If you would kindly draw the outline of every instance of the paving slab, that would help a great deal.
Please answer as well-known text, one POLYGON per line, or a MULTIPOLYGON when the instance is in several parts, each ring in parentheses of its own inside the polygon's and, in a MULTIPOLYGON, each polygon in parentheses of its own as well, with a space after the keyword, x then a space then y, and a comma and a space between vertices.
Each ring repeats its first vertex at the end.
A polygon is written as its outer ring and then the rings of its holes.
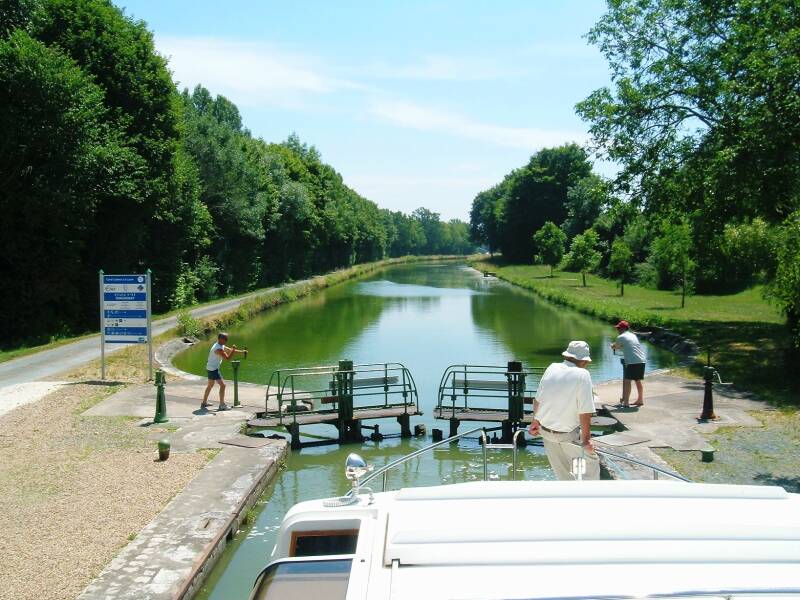
MULTIPOLYGON (((655 374, 644 379, 645 403, 642 407, 617 407, 621 390, 621 381, 606 382, 595 387, 598 405, 602 407, 602 412, 618 420, 626 428, 624 432, 596 438, 598 442, 616 448, 624 446, 626 451, 636 452, 647 462, 660 461, 659 457, 649 449, 662 447, 682 451, 705 451, 711 449, 703 434, 710 433, 722 426, 756 427, 762 424, 747 411, 770 409, 764 403, 756 401, 749 395, 727 386, 714 386, 714 408, 719 419, 712 422, 702 423, 698 421, 703 402, 704 386, 702 381, 685 379, 668 374, 655 374)), ((640 477, 644 472, 641 468, 632 469, 625 477, 640 477)), ((635 400, 635 390, 631 400, 635 400)))
POLYGON ((624 431, 626 432, 619 432, 602 436, 598 438, 594 438, 596 442, 601 443, 605 445, 617 447, 637 444, 651 440, 651 436, 624 431))
POLYGON ((266 446, 258 448, 225 447, 153 521, 141 531, 85 590, 78 600, 134 599, 139 600, 174 600, 192 597, 224 548, 228 535, 237 529, 245 509, 254 503, 263 488, 278 470, 279 462, 286 451, 287 444, 280 440, 270 440, 266 446))
MULTIPOLYGON (((114 394, 85 412, 86 416, 118 416, 153 417, 155 413, 156 389, 153 384, 139 384, 130 386, 114 394)), ((206 384, 204 381, 168 381, 165 387, 165 397, 167 404, 167 413, 169 417, 194 417, 216 412, 218 401, 218 390, 213 390, 209 400, 211 406, 207 411, 200 408, 201 403, 206 384)), ((267 387, 250 384, 239 384, 239 399, 241 406, 235 409, 248 415, 264 410, 267 387)), ((226 403, 232 407, 233 401, 233 384, 229 383, 226 389, 226 403)), ((277 402, 271 398, 270 403, 271 410, 277 407, 277 402)))

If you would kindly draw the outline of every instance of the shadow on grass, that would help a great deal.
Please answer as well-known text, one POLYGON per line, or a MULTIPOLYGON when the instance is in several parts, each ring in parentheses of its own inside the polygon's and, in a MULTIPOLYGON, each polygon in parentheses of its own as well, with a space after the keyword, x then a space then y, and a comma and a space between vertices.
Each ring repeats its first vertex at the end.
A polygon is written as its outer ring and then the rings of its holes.
POLYGON ((754 480, 760 484, 778 486, 783 487, 787 492, 796 493, 800 492, 800 477, 795 477, 777 476, 766 473, 760 473, 754 476, 754 480))
POLYGON ((684 325, 674 328, 680 333, 693 339, 700 346, 701 354, 691 370, 700 376, 710 350, 711 365, 718 369, 723 381, 733 382, 735 387, 753 392, 759 399, 768 401, 778 406, 799 406, 796 391, 800 386, 800 369, 796 369, 796 357, 792 353, 790 336, 785 326, 772 323, 742 322, 705 322, 689 321, 684 325))

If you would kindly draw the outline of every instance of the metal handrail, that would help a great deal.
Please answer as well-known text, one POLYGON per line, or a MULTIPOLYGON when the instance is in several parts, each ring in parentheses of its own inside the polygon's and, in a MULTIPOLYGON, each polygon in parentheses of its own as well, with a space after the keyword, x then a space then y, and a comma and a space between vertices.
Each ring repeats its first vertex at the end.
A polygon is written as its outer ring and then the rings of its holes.
MULTIPOLYGON (((691 480, 671 471, 643 461, 604 450, 599 449, 595 447, 595 453, 621 460, 647 468, 653 471, 653 479, 658 479, 658 475, 659 473, 684 482, 691 482, 691 480)), ((574 446, 584 448, 579 444, 573 443, 574 446)))
MULTIPOLYGON (((418 404, 418 395, 416 383, 411 373, 406 366, 399 362, 375 363, 353 364, 351 369, 341 371, 338 365, 326 365, 277 370, 272 373, 268 382, 265 401, 265 414, 277 416, 280 424, 284 424, 284 419, 295 424, 297 420, 296 402, 301 401, 309 401, 313 403, 324 398, 336 396, 333 379, 318 390, 319 382, 310 386, 302 383, 309 383, 306 378, 316 379, 322 377, 334 378, 338 375, 347 374, 351 377, 368 374, 379 374, 384 376, 384 382, 375 382, 359 387, 357 392, 352 392, 352 398, 363 398, 369 396, 383 396, 383 404, 361 406, 357 408, 403 407, 407 410, 409 406, 418 404), (278 407, 277 411, 269 411, 269 400, 277 397, 278 407), (286 415, 282 406, 288 402, 293 409, 286 415), (402 402, 390 403, 390 397, 402 396, 402 402), (397 382, 389 383, 389 378, 397 378, 397 382)), ((304 414, 335 414, 337 409, 313 408, 304 414)))
MULTIPOLYGON (((461 439, 472 434, 479 433, 482 445, 483 469, 483 480, 488 481, 488 463, 487 450, 493 448, 506 448, 511 445, 512 453, 512 480, 516 480, 516 476, 518 461, 518 436, 524 433, 525 429, 519 429, 514 433, 511 444, 489 444, 484 427, 479 427, 458 434, 434 443, 403 456, 372 472, 358 482, 361 487, 378 476, 382 476, 382 491, 386 492, 387 472, 433 449, 461 439)), ((659 473, 684 482, 692 481, 678 474, 639 460, 595 448, 596 453, 607 456, 651 469, 654 473, 654 480, 659 473)), ((346 494, 349 495, 354 494, 352 489, 346 494)))
MULTIPOLYGON (((481 365, 453 364, 446 368, 439 382, 436 408, 440 413, 440 418, 444 418, 445 411, 451 410, 454 418, 458 399, 459 409, 469 409, 469 401, 479 399, 511 402, 512 375, 521 379, 515 381, 522 384, 522 389, 517 389, 514 396, 531 397, 535 395, 539 381, 545 369, 538 367, 530 367, 517 371, 508 371, 508 366, 494 365, 481 365), (487 387, 485 382, 469 379, 487 375, 495 377, 489 381, 494 385, 487 387), (464 378, 460 381, 456 381, 459 376, 464 378), (509 387, 502 387, 503 383, 509 387), (499 383, 501 387, 495 387, 499 383)), ((510 410, 508 407, 504 408, 489 406, 481 406, 478 410, 490 412, 510 410)))
POLYGON ((489 444, 485 429, 481 429, 481 440, 483 451, 483 471, 484 481, 488 481, 488 463, 487 450, 491 448, 498 449, 506 449, 511 445, 512 453, 512 463, 511 480, 515 482, 518 462, 518 436, 524 432, 524 429, 519 429, 513 433, 511 444, 489 444))
POLYGON ((386 473, 390 470, 418 456, 445 444, 458 440, 468 435, 479 432, 483 432, 483 428, 479 427, 439 441, 408 454, 385 465, 379 469, 372 472, 360 481, 360 485, 365 484, 379 475, 383 475, 382 491, 386 491, 386 473))

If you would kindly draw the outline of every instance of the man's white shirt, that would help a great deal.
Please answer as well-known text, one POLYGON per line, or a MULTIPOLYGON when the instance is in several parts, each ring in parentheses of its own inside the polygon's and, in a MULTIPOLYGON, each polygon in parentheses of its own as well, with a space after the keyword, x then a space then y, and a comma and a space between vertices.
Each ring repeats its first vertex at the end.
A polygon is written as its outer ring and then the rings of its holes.
POLYGON ((635 334, 629 331, 626 331, 617 337, 616 342, 622 349, 625 362, 626 365, 637 364, 646 362, 646 356, 643 347, 635 334))
POLYGON ((591 413, 595 411, 593 396, 591 376, 587 369, 581 368, 569 361, 564 361, 560 363, 553 363, 547 368, 540 381, 536 396, 539 405, 535 417, 543 426, 553 431, 566 432, 572 431, 580 425, 579 414, 591 413))

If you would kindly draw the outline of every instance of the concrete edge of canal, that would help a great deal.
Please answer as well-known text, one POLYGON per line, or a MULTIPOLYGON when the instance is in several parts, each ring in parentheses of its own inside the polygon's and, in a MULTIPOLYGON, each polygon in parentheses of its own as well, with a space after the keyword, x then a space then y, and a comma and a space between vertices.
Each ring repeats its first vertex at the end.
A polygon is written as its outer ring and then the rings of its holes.
POLYGON ((277 474, 286 455, 288 444, 282 440, 272 440, 262 448, 225 447, 116 557, 79 596, 79 600, 97 600, 110 598, 148 600, 191 600, 197 593, 229 542, 238 530, 248 510, 255 504, 265 488, 277 474))

